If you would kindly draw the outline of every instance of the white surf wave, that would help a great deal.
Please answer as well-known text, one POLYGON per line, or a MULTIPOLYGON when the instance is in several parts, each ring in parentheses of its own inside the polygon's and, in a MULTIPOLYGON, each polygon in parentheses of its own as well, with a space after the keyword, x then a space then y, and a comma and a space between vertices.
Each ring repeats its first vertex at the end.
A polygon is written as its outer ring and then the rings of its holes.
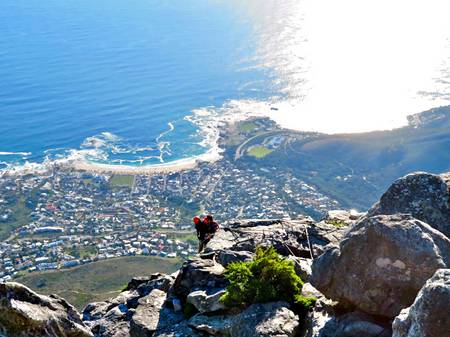
POLYGON ((8 152, 0 151, 0 156, 18 156, 27 157, 32 155, 32 153, 30 152, 8 152))

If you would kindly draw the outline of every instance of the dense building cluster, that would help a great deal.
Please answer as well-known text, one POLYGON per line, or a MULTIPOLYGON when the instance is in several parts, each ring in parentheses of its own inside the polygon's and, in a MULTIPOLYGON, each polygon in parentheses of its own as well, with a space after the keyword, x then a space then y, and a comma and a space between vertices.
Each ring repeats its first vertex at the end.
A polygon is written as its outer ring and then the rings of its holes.
POLYGON ((322 194, 313 187, 298 179, 288 172, 281 172, 275 168, 261 168, 239 167, 235 163, 224 159, 217 163, 203 163, 194 169, 176 173, 129 176, 116 176, 85 173, 55 168, 45 174, 21 175, 3 175, 0 179, 0 221, 3 229, 11 229, 0 245, 0 280, 9 280, 22 271, 29 271, 66 268, 103 259, 129 255, 155 255, 167 257, 188 257, 195 252, 195 238, 190 222, 192 215, 206 212, 214 214, 217 219, 262 218, 293 218, 309 212, 318 213, 338 207, 337 202, 322 194))

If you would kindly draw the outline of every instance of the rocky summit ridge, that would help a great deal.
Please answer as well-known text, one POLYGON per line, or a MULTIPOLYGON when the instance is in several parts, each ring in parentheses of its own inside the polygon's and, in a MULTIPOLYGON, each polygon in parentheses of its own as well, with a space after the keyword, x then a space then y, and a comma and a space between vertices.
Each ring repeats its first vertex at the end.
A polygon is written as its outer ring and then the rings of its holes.
POLYGON ((185 262, 179 271, 171 275, 155 274, 132 278, 125 289, 115 298, 87 305, 81 314, 63 299, 55 295, 43 296, 18 283, 11 282, 0 284, 0 336, 21 336, 178 337, 221 336, 236 337, 258 336, 269 337, 450 337, 450 174, 440 175, 418 172, 403 177, 394 182, 372 208, 365 214, 343 211, 330 211, 325 219, 318 222, 308 217, 291 220, 249 220, 228 222, 210 243, 204 253, 185 262), (231 262, 252 260, 257 246, 273 246, 279 254, 295 262, 295 270, 304 282, 301 294, 318 298, 314 308, 307 313, 299 314, 285 302, 256 303, 241 309, 227 307, 220 299, 225 292, 227 281, 223 273, 231 262))

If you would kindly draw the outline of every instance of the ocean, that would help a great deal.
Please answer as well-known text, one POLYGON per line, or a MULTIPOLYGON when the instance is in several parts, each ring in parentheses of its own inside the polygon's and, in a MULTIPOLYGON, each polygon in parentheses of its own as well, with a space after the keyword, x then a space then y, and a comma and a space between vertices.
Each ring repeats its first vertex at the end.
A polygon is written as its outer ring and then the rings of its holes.
POLYGON ((409 9, 402 26, 398 24, 398 16, 404 9, 385 0, 364 6, 353 0, 334 1, 216 0, 165 1, 149 0, 2 0, 0 4, 0 169, 21 165, 34 165, 68 158, 102 164, 139 166, 166 163, 204 155, 217 149, 216 138, 222 115, 268 114, 282 125, 296 129, 329 132, 357 132, 401 126, 406 122, 405 115, 450 102, 450 27, 445 15, 445 1, 435 0, 425 8, 405 2, 409 9), (350 15, 349 8, 357 11, 358 16, 350 15), (424 24, 415 30, 418 19, 424 24))

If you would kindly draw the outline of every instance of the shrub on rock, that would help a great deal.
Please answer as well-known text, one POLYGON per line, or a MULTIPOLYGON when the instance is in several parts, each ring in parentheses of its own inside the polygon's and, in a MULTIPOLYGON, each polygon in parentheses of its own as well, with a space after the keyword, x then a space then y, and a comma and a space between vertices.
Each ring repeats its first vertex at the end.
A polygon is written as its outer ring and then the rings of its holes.
POLYGON ((312 308, 315 302, 315 298, 306 298, 300 295, 303 283, 299 276, 295 273, 294 262, 283 258, 279 255, 273 247, 264 248, 258 246, 255 257, 251 261, 230 263, 225 272, 225 276, 229 283, 227 287, 227 292, 222 296, 221 300, 229 307, 245 307, 254 303, 264 303, 278 301, 285 301, 300 310, 312 308))

